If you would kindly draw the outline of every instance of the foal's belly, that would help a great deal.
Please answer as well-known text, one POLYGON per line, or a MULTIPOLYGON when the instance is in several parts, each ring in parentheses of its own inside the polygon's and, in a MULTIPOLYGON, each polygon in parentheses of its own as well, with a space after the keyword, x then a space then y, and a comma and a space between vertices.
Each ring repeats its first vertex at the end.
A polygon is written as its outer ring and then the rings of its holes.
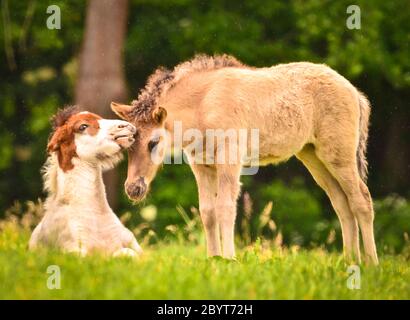
POLYGON ((259 159, 259 166, 265 166, 271 164, 276 164, 287 161, 292 155, 288 156, 277 157, 273 156, 262 158, 259 159))
POLYGON ((258 128, 259 144, 255 151, 255 143, 249 139, 248 142, 248 151, 247 156, 251 159, 254 164, 257 163, 261 166, 283 162, 287 160, 299 152, 306 144, 311 142, 313 128, 310 114, 306 113, 301 106, 291 106, 288 108, 277 108, 267 109, 264 117, 250 117, 249 122, 249 127, 254 128, 258 128))
POLYGON ((307 135, 296 132, 289 132, 284 134, 268 135, 261 134, 259 138, 259 146, 256 150, 254 146, 248 146, 248 152, 243 161, 244 166, 265 166, 271 164, 276 164, 287 161, 290 158, 299 152, 309 141, 307 135))
POLYGON ((293 154, 290 154, 286 155, 278 156, 270 155, 261 157, 245 158, 242 164, 246 167, 253 166, 266 166, 270 164, 276 164, 287 161, 289 158, 293 156, 293 154))

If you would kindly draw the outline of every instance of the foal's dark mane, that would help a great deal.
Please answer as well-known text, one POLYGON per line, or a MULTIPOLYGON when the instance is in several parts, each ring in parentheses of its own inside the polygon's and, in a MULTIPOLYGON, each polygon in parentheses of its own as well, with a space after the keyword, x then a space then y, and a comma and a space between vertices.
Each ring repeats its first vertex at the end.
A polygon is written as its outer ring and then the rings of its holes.
POLYGON ((243 68, 247 66, 234 57, 227 54, 210 56, 204 54, 200 54, 189 60, 181 63, 172 70, 162 67, 158 68, 148 79, 146 86, 141 90, 136 100, 132 101, 133 110, 131 114, 132 117, 144 120, 149 120, 153 109, 156 105, 159 98, 162 94, 171 88, 182 78, 191 73, 231 67, 243 68))

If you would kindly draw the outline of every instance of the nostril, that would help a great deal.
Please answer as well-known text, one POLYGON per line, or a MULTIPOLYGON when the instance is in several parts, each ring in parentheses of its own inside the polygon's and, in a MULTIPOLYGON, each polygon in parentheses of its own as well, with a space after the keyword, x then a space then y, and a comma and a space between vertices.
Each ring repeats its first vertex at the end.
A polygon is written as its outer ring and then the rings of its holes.
POLYGON ((119 124, 118 127, 119 129, 123 129, 129 126, 127 125, 129 124, 119 124))
POLYGON ((142 192, 142 188, 139 186, 135 188, 135 192, 137 196, 140 196, 142 192))
POLYGON ((144 185, 132 184, 126 186, 126 191, 128 195, 132 198, 139 198, 143 196, 146 190, 146 186, 144 185))

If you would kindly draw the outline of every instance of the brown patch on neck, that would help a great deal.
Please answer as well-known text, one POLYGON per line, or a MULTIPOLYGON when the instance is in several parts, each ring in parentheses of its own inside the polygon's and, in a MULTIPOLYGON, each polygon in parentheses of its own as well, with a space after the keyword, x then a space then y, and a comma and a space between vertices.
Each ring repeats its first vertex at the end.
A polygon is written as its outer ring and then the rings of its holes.
POLYGON ((73 169, 74 165, 71 160, 75 157, 77 157, 75 141, 75 133, 87 134, 94 137, 99 131, 99 125, 98 120, 103 119, 94 113, 77 113, 70 111, 62 110, 53 118, 54 122, 54 131, 48 144, 47 149, 49 153, 56 151, 60 168, 65 172, 73 169), (83 124, 87 124, 88 128, 82 131, 80 129, 83 124))
POLYGON ((77 156, 75 142, 74 144, 74 139, 70 142, 68 142, 61 145, 59 150, 58 153, 58 159, 60 168, 65 172, 66 172, 73 169, 74 168, 74 164, 72 163, 72 159, 77 156))
POLYGON ((74 132, 64 125, 63 127, 59 127, 54 133, 48 145, 47 149, 49 153, 53 152, 57 153, 58 160, 60 168, 65 172, 66 172, 74 168, 72 161, 73 157, 77 156, 76 152, 76 148, 74 138, 74 132))

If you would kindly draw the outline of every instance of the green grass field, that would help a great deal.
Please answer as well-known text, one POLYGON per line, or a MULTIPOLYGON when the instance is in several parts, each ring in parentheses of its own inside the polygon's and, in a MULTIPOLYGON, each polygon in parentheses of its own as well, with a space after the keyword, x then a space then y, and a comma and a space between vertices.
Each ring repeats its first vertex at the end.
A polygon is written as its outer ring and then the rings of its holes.
POLYGON ((0 234, 0 299, 7 299, 410 299, 410 273, 409 262, 402 256, 382 256, 379 268, 361 267, 361 290, 351 290, 347 288, 348 273, 340 254, 317 249, 309 251, 285 249, 277 250, 263 250, 257 245, 253 247, 239 250, 238 260, 233 262, 220 259, 206 259, 204 246, 164 244, 148 247, 143 257, 137 260, 126 258, 109 259, 96 256, 84 258, 52 252, 28 252, 26 248, 29 234, 15 229, 5 229, 0 234), (51 265, 59 266, 61 273, 61 289, 47 289, 48 274, 46 269, 51 265))

